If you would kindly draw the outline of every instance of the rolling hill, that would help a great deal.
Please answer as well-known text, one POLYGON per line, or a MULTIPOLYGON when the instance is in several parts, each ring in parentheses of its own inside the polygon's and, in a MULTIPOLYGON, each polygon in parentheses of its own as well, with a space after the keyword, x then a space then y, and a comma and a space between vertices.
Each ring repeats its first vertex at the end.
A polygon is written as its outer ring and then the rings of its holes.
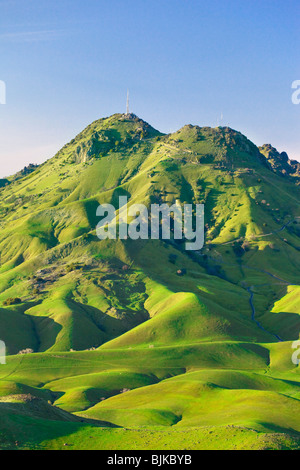
POLYGON ((299 339, 300 325, 299 267, 300 257, 299 164, 268 145, 259 148, 240 133, 227 127, 212 128, 187 125, 174 133, 165 135, 134 115, 116 114, 92 123, 48 161, 38 166, 31 165, 12 177, 7 177, 0 186, 0 339, 6 342, 8 356, 6 365, 0 365, 0 447, 39 448, 63 448, 66 443, 73 448, 128 449, 134 437, 138 449, 178 448, 281 449, 300 447, 300 367, 292 363, 292 342, 299 339), (109 203, 118 207, 119 196, 127 196, 129 204, 180 203, 205 204, 205 245, 200 251, 186 251, 180 240, 99 240, 96 234, 98 204, 109 203))

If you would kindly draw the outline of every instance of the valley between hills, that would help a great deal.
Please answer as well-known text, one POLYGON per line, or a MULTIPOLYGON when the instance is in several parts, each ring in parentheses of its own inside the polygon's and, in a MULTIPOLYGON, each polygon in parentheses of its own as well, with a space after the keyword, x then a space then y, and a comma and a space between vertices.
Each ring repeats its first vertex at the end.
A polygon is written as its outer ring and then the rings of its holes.
POLYGON ((13 176, 0 179, 0 338, 7 346, 7 363, 0 366, 0 449, 300 449, 300 384, 299 365, 292 363, 293 343, 300 338, 300 313, 300 164, 269 145, 258 147, 239 132, 227 127, 212 128, 187 125, 173 134, 163 134, 135 115, 116 114, 92 123, 43 165, 31 165, 13 176), (117 206, 120 196, 126 196, 130 204, 180 203, 205 204, 205 245, 199 252, 186 251, 179 240, 99 240, 96 235, 97 207, 105 202, 117 206))

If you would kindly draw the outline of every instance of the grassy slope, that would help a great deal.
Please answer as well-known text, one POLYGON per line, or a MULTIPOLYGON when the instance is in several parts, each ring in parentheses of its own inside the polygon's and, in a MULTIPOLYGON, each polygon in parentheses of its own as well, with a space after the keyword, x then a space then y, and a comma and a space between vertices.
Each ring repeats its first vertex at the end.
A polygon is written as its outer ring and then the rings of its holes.
MULTIPOLYGON (((96 429, 86 425, 60 425, 59 432, 55 423, 36 423, 36 416, 24 419, 19 410, 15 421, 23 423, 20 430, 13 429, 13 437, 24 445, 31 442, 34 425, 41 426, 42 433, 34 438, 34 445, 59 448, 65 443, 81 448, 128 448, 130 435, 137 439, 137 448, 172 448, 167 436, 173 436, 179 448, 189 445, 193 448, 254 448, 294 447, 297 442, 298 421, 299 374, 296 367, 290 365, 290 343, 272 344, 262 347, 240 344, 234 345, 219 343, 200 346, 143 349, 111 350, 54 354, 48 353, 9 358, 7 368, 2 370, 2 392, 10 402, 12 394, 18 393, 43 394, 41 398, 49 400, 57 406, 75 412, 85 419, 96 419, 113 423, 132 431, 124 433, 118 430, 96 429), (7 387, 17 382, 25 384, 17 390, 7 387), (29 429, 29 437, 24 437, 24 429, 29 429), (91 445, 88 435, 95 439, 91 445), (233 436, 227 443, 226 436, 233 436), (209 434, 213 440, 208 444, 209 434)), ((1 411, 11 420, 8 410, 2 405, 1 411)), ((6 421, 1 421, 4 429, 6 421)), ((48 420, 50 416, 42 416, 48 420)))
MULTIPOLYGON (((3 405, 4 423, 21 422, 20 429, 27 429, 29 446, 61 447, 65 438, 75 447, 128 448, 133 432, 139 448, 168 447, 171 434, 178 448, 235 448, 294 447, 298 445, 294 434, 299 432, 299 375, 292 363, 290 341, 299 337, 299 307, 297 285, 299 266, 299 188, 286 178, 276 175, 266 166, 256 147, 243 136, 229 129, 215 129, 186 126, 172 135, 163 136, 142 121, 116 115, 92 124, 50 160, 26 177, 17 180, 1 190, 0 335, 6 342, 10 355, 29 347, 39 354, 9 357, 7 366, 0 368, 0 394, 7 397, 28 394, 42 398, 67 411, 134 429, 130 431, 94 428, 87 424, 65 423, 61 435, 56 424, 44 420, 40 437, 32 431, 36 417, 32 410, 27 417, 3 405), (159 242, 99 242, 95 235, 97 205, 104 202, 117 204, 119 195, 128 195, 130 203, 188 202, 205 203, 206 244, 200 256, 188 257, 181 246, 159 242), (6 306, 2 303, 10 297, 21 297, 21 304, 6 306), (251 291, 256 319, 264 330, 255 323, 249 301, 251 291), (71 353, 69 349, 82 350, 101 347, 98 351, 71 353), (176 270, 187 269, 187 276, 177 277, 176 270), (287 341, 279 344, 275 334, 287 341), (87 438, 89 432, 95 437, 93 443, 87 438)), ((13 436, 5 445, 10 446, 19 431, 24 444, 27 436, 9 423, 1 428, 13 436)))

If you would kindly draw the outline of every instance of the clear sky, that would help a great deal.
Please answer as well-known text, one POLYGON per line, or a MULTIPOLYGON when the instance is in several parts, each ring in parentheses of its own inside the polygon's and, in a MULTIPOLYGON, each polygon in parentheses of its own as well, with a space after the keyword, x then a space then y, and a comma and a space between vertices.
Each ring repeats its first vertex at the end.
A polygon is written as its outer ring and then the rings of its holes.
POLYGON ((0 146, 1 166, 0 177, 13 173, 29 163, 39 163, 54 155, 57 150, 95 119, 125 111, 127 87, 130 91, 130 107, 133 112, 163 132, 171 132, 189 123, 204 126, 227 125, 244 133, 258 145, 269 142, 280 151, 286 150, 290 157, 300 160, 300 105, 291 104, 292 82, 300 79, 300 0, 294 0, 48 0, 0 0, 0 79, 6 83, 6 105, 0 104, 0 146))

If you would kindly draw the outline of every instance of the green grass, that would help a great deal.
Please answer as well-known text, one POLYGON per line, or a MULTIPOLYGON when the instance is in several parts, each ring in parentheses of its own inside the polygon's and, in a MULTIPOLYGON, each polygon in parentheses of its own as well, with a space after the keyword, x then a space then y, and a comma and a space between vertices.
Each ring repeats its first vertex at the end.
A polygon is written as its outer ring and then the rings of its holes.
POLYGON ((117 114, 94 122, 52 158, 23 178, 21 173, 7 180, 11 183, 0 189, 0 255, 0 339, 7 343, 8 363, 0 368, 0 448, 149 449, 282 449, 299 447, 299 368, 291 362, 291 342, 299 337, 299 189, 294 178, 280 176, 266 165, 257 147, 240 133, 227 128, 202 128, 187 125, 171 135, 163 135, 141 120, 117 114), (199 256, 185 251, 183 245, 160 241, 100 240, 96 237, 96 210, 99 203, 117 204, 119 195, 127 195, 130 205, 180 201, 205 204, 205 245, 199 256), (33 354, 18 355, 19 350, 32 348, 33 354), (21 303, 4 304, 12 298, 21 298, 21 303), (177 276, 177 270, 186 269, 185 276, 177 276))

